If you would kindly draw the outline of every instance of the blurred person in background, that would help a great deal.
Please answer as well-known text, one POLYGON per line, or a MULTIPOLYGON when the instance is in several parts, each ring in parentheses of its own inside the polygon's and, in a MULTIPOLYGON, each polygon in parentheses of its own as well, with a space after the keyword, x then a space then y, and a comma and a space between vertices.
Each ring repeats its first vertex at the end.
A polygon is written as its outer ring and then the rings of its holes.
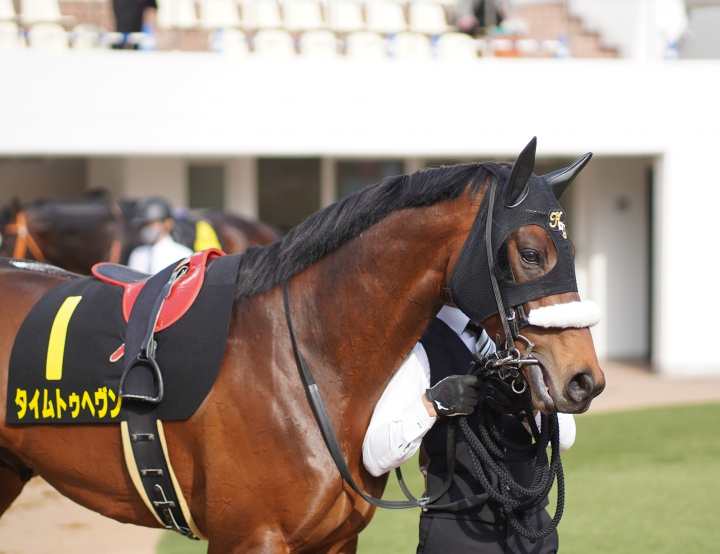
POLYGON ((491 27, 499 26, 504 19, 510 17, 512 10, 507 0, 459 0, 457 7, 457 18, 456 25, 459 31, 463 32, 472 36, 476 36, 483 33, 487 35, 487 29, 491 27), (487 21, 487 4, 489 1, 494 5, 488 7, 495 12, 493 20, 487 21))
POLYGON ((130 33, 144 32, 151 35, 154 31, 154 26, 157 7, 156 0, 113 0, 113 9, 116 21, 116 31, 125 34, 125 40, 120 44, 114 44, 113 48, 119 49, 128 48, 133 49, 138 47, 137 43, 128 42, 127 37, 130 33))
POLYGON ((170 204, 165 199, 158 197, 151 197, 138 203, 132 223, 138 230, 138 234, 143 245, 136 248, 131 253, 128 264, 130 268, 147 273, 154 274, 174 263, 193 254, 191 249, 174 241, 171 235, 175 223, 170 204))
MULTIPOLYGON (((492 377, 486 384, 466 373, 475 352, 479 358, 495 352, 495 345, 484 330, 472 324, 467 316, 456 307, 444 306, 390 381, 376 406, 363 443, 363 463, 372 475, 379 476, 401 465, 420 448, 420 465, 425 477, 427 497, 442 488, 446 475, 448 417, 470 415, 468 422, 473 428, 479 424, 471 415, 477 404, 485 402, 501 414, 506 438, 514 443, 531 444, 529 425, 510 414, 523 410, 523 396, 513 393, 511 384, 492 377)), ((421 513, 418 554, 529 554, 552 554, 558 551, 558 531, 534 543, 518 534, 504 516, 499 504, 490 500, 473 508, 459 511, 428 510, 421 513)), ((450 488, 436 503, 442 505, 485 492, 474 476, 466 444, 460 434, 457 444, 456 470, 450 488)), ((558 414, 561 451, 569 449, 575 441, 576 428, 572 414, 558 414)), ((532 461, 507 464, 514 479, 524 487, 531 486, 534 465, 532 461)), ((545 509, 547 498, 527 514, 536 530, 545 529, 552 519, 545 509)))

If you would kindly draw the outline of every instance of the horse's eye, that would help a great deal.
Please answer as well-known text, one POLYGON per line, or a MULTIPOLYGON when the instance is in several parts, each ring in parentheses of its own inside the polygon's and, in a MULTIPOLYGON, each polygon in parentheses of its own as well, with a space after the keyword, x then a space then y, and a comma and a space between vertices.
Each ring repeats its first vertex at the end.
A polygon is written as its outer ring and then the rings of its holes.
POLYGON ((533 250, 526 250, 521 252, 521 256, 523 260, 527 263, 532 264, 538 264, 539 257, 537 252, 533 250))

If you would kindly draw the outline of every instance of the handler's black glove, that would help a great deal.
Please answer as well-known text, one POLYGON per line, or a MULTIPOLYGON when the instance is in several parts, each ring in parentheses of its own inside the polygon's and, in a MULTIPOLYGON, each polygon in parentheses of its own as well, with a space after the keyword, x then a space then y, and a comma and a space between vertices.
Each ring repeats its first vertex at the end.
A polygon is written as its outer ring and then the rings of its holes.
POLYGON ((477 402, 477 397, 478 393, 477 388, 481 386, 478 377, 471 375, 454 375, 446 378, 437 383, 434 387, 427 389, 425 394, 428 400, 432 402, 438 416, 446 416, 469 415, 473 412, 477 402))
POLYGON ((496 376, 491 376, 486 383, 486 389, 487 395, 486 400, 489 406, 498 412, 506 414, 515 414, 521 412, 525 407, 526 401, 525 394, 519 394, 515 393, 512 387, 512 379, 502 380, 496 376))

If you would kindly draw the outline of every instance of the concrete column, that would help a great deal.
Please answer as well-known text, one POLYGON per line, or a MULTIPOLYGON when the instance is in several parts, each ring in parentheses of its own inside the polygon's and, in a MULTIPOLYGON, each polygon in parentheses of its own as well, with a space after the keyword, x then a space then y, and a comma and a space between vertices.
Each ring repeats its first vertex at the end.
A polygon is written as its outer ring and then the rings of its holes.
POLYGON ((420 158, 408 158, 404 160, 405 172, 406 174, 410 174, 425 168, 426 164, 425 160, 420 158))
POLYGON ((187 207, 188 202, 187 179, 187 164, 185 159, 181 158, 125 158, 124 171, 124 195, 130 198, 139 198, 154 195, 162 196, 169 200, 174 208, 187 207))
POLYGON ((603 315, 602 320, 592 331, 599 357, 620 358, 642 358, 648 355, 649 310, 648 305, 648 266, 649 262, 646 177, 647 161, 641 158, 599 158, 593 160, 582 173, 582 187, 577 190, 581 210, 574 220, 586 220, 577 230, 570 229, 571 235, 577 238, 579 285, 586 289, 589 298, 600 305, 603 315))
POLYGON ((695 333, 689 331, 697 322, 710 321, 720 310, 718 295, 717 264, 715 259, 712 230, 717 228, 717 207, 720 203, 720 189, 706 162, 716 158, 715 145, 712 140, 692 142, 688 140, 667 149, 661 161, 655 163, 654 255, 654 344, 653 361, 664 374, 682 376, 720 374, 720 352, 714 346, 712 329, 705 328, 695 333))
POLYGON ((167 198, 175 208, 182 207, 187 207, 188 198, 187 183, 187 167, 186 160, 182 158, 89 158, 87 166, 87 188, 103 188, 107 190, 116 198, 138 199, 144 197, 157 195, 167 198))
POLYGON ((125 196, 124 187, 125 163, 125 158, 89 158, 87 162, 87 179, 86 184, 88 189, 104 189, 111 193, 114 198, 118 199, 125 196))
POLYGON ((321 209, 337 201, 336 168, 335 158, 323 157, 325 158, 321 158, 320 175, 320 207, 321 209))
POLYGON ((258 191, 257 168, 257 157, 240 157, 230 160, 226 165, 225 202, 225 209, 252 219, 258 219, 258 191))

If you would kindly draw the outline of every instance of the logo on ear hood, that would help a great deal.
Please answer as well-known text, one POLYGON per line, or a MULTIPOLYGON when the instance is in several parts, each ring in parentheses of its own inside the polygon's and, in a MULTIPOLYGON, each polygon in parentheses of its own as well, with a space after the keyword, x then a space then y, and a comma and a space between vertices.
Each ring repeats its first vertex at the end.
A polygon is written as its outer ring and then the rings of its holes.
POLYGON ((565 215, 564 211, 560 210, 550 212, 549 217, 548 225, 551 230, 557 231, 561 233, 564 239, 568 239, 565 220, 564 221, 565 215))
MULTIPOLYGON (((504 304, 509 308, 547 296, 577 291, 574 260, 564 219, 565 215, 557 200, 591 158, 592 154, 586 154, 568 167, 543 176, 532 174, 535 160, 536 138, 532 138, 508 172, 507 166, 494 163, 485 164, 486 168, 492 173, 499 187, 493 206, 491 234, 495 274, 504 304), (515 282, 497 270, 498 251, 516 230, 527 225, 536 225, 547 230, 557 250, 557 263, 548 273, 534 280, 522 283, 515 282)), ((450 278, 449 291, 451 299, 472 321, 479 323, 498 313, 490 276, 485 231, 489 208, 489 194, 485 194, 475 220, 450 278)))

